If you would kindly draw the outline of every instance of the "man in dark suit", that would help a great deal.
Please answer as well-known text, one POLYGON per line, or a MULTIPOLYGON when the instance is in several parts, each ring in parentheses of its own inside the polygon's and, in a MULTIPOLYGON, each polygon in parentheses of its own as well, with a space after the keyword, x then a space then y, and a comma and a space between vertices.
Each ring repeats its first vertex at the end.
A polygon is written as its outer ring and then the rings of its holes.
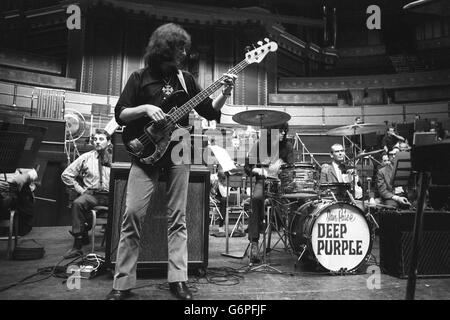
MULTIPOLYGON (((335 144, 331 146, 330 155, 332 159, 332 163, 326 163, 322 165, 321 170, 319 184, 339 183, 353 183, 353 176, 352 178, 353 170, 351 169, 349 170, 345 165, 345 150, 341 144, 335 144)), ((362 191, 361 187, 356 184, 355 189, 355 198, 358 199, 362 197, 362 191)), ((358 182, 358 178, 356 176, 356 182, 358 182)))
POLYGON ((376 182, 379 194, 380 195, 382 204, 391 206, 396 207, 403 206, 407 206, 411 205, 406 197, 399 195, 395 195, 395 188, 393 185, 393 178, 394 170, 392 161, 394 156, 385 154, 382 157, 384 166, 378 170, 376 178, 376 182))

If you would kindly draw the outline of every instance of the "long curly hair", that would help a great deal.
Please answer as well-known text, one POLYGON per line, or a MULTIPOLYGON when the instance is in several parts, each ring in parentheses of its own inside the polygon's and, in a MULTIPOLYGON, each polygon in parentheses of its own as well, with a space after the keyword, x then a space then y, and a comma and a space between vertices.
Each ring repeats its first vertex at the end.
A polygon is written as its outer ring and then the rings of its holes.
POLYGON ((148 44, 145 50, 144 58, 146 66, 156 66, 165 61, 172 61, 177 49, 185 48, 187 52, 191 44, 191 37, 181 26, 173 23, 168 23, 163 25, 162 25, 155 30, 150 37, 148 44))

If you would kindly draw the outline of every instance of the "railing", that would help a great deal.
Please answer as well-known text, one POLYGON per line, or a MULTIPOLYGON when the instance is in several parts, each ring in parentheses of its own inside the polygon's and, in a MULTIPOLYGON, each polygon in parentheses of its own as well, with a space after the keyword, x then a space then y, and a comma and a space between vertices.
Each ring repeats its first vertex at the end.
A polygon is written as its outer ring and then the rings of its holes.
POLYGON ((301 138, 300 138, 298 133, 295 134, 295 139, 293 147, 296 150, 298 150, 299 144, 301 144, 302 152, 302 162, 306 162, 306 155, 309 155, 311 162, 313 162, 318 166, 320 166, 320 163, 315 159, 315 155, 327 155, 327 153, 313 153, 309 151, 309 150, 304 143, 301 138))

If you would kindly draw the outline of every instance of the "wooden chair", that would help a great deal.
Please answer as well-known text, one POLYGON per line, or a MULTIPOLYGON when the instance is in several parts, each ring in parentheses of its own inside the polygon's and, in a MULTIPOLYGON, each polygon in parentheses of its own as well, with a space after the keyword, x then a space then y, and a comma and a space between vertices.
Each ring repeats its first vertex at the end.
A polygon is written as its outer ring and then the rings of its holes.
MULTIPOLYGON (((92 235, 92 242, 92 247, 91 252, 94 253, 95 251, 95 230, 96 226, 106 226, 108 222, 108 216, 109 208, 106 206, 96 206, 91 210, 92 216, 92 231, 91 229, 92 235)), ((106 232, 105 233, 102 240, 101 246, 103 247, 104 245, 105 240, 106 232)))

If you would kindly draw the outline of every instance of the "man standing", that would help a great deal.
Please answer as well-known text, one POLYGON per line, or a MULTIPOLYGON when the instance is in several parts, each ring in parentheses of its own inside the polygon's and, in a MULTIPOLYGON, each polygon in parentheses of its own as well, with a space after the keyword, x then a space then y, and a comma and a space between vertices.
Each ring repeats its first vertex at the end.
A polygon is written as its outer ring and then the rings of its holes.
MULTIPOLYGON (((126 203, 118 246, 113 288, 105 299, 112 300, 123 300, 131 297, 131 289, 136 285, 136 272, 141 233, 141 222, 146 213, 153 193, 158 183, 159 175, 163 172, 167 177, 166 190, 167 194, 168 242, 168 279, 170 291, 177 299, 192 300, 192 294, 186 284, 188 279, 187 270, 188 257, 187 242, 186 215, 187 194, 190 169, 189 164, 176 162, 171 157, 171 152, 166 151, 163 157, 154 165, 146 164, 137 157, 133 157, 128 179, 126 203)), ((153 120, 156 124, 165 123, 169 118, 166 114, 173 108, 163 103, 175 91, 184 90, 191 99, 202 90, 189 72, 178 70, 191 44, 191 37, 180 25, 169 23, 158 27, 150 37, 145 56, 146 67, 132 73, 115 107, 116 119, 119 125, 126 125, 128 129, 141 131, 149 121, 153 120)), ((231 93, 234 83, 235 75, 225 75, 221 93, 213 100, 209 97, 200 102, 194 109, 206 119, 220 121, 220 110, 231 93)), ((176 122, 181 126, 187 126, 189 118, 185 117, 176 122)))
POLYGON ((98 205, 108 205, 108 196, 110 172, 111 157, 108 149, 111 144, 111 137, 108 132, 102 129, 96 129, 93 139, 95 149, 80 156, 67 167, 61 176, 63 182, 69 187, 73 187, 79 196, 73 201, 71 209, 72 223, 72 230, 70 232, 74 238, 74 243, 72 248, 64 256, 65 259, 70 259, 83 255, 82 246, 90 243, 89 242, 88 232, 92 226, 90 210, 98 205))

